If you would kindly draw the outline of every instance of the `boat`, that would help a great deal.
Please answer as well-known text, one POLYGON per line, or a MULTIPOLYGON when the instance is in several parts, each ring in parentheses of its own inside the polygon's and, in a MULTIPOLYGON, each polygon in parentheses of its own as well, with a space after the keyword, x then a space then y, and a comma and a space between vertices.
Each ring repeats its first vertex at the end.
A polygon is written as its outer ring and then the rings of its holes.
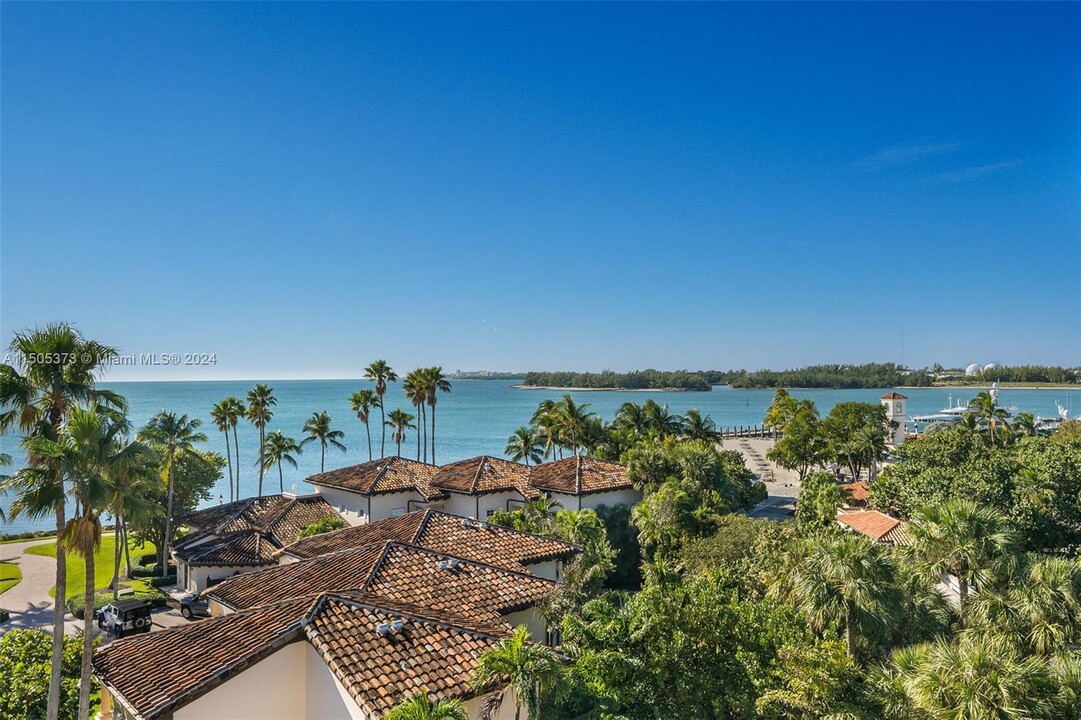
POLYGON ((952 393, 949 396, 947 406, 935 413, 924 415, 915 415, 910 418, 910 422, 914 425, 917 433, 922 433, 928 427, 934 424, 941 423, 955 423, 961 421, 969 410, 968 403, 963 403, 959 400, 954 404, 952 393))

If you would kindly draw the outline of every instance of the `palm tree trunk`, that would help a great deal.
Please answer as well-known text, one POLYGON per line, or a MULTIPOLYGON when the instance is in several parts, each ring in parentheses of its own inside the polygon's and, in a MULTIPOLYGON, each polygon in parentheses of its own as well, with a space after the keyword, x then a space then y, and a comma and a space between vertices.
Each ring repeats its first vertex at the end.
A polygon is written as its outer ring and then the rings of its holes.
POLYGON ((958 577, 959 583, 959 603, 958 612, 962 627, 964 627, 965 621, 965 612, 967 603, 968 587, 967 579, 962 575, 958 577))
POLYGON ((168 491, 166 523, 161 564, 161 577, 165 577, 168 573, 169 547, 171 538, 173 513, 174 488, 172 478, 173 458, 169 458, 167 468, 167 483, 168 491))
MULTIPOLYGON (((321 445, 321 473, 325 471, 325 452, 326 446, 324 441, 321 445)), ((279 465, 280 468, 280 462, 279 465)))
POLYGON ((84 548, 85 557, 86 578, 84 588, 83 648, 80 672, 79 698, 78 703, 78 720, 89 720, 89 704, 92 681, 91 677, 92 639, 92 633, 95 598, 95 547, 84 548))
POLYGON ((241 499, 240 469, 241 463, 240 463, 238 439, 237 438, 237 427, 234 423, 233 427, 234 445, 236 461, 236 499, 241 499))
POLYGON ((114 519, 114 571, 111 585, 113 589, 114 600, 118 600, 120 561, 121 561, 122 546, 120 542, 120 520, 118 514, 114 519))
POLYGON ((126 563, 127 576, 131 578, 132 569, 130 557, 130 549, 129 538, 126 523, 121 516, 123 547, 123 551, 126 563))
MULTIPOLYGON (((62 500, 55 509, 57 529, 56 566, 54 609, 51 666, 47 712, 47 720, 57 720, 59 716, 63 653, 64 628, 66 589, 66 555, 59 541, 65 526, 65 508, 62 500)), ((62 479, 60 483, 62 489, 62 479)))
POLYGON ((263 497, 263 488, 265 453, 265 428, 260 425, 259 432, 260 443, 259 464, 259 472, 258 493, 259 497, 263 497))
POLYGON ((371 439, 370 426, 369 422, 366 419, 365 423, 368 444, 369 454, 369 460, 370 462, 373 458, 372 443, 371 439))
POLYGON ((435 441, 436 406, 434 402, 430 405, 431 409, 431 451, 432 465, 436 464, 435 441))
POLYGON ((283 475, 282 468, 280 460, 278 464, 279 470, 279 479, 280 491, 284 493, 283 479, 283 475))
POLYGON ((856 639, 854 623, 852 617, 852 611, 850 607, 846 611, 845 626, 847 653, 849 657, 854 660, 856 656, 856 639))
POLYGON ((224 432, 226 442, 227 458, 228 469, 230 489, 230 502, 235 501, 234 492, 233 474, 232 465, 232 458, 228 432, 228 427, 224 432))
POLYGON ((379 393, 380 403, 380 408, 382 424, 381 457, 385 457, 385 431, 386 425, 385 416, 385 412, 382 401, 383 395, 379 393))
MULTIPOLYGON (((422 435, 418 430, 417 439, 417 461, 420 462, 422 453, 421 454, 422 435)), ((426 459, 427 453, 427 447, 425 443, 424 452, 425 459, 426 459)), ((423 406, 416 405, 422 416, 423 411, 419 409, 423 406)), ((422 423, 423 426, 423 420, 422 423)))

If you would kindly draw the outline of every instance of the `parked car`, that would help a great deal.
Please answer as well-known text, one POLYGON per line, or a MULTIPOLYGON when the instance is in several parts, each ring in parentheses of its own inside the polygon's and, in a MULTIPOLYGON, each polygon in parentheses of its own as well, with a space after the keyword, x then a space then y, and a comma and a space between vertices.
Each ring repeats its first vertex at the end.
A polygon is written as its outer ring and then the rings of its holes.
POLYGON ((145 602, 137 600, 120 600, 109 604, 100 609, 96 614, 97 623, 99 628, 118 638, 130 633, 150 632, 153 625, 150 606, 145 602))
POLYGON ((194 617, 210 617, 209 605, 207 601, 199 596, 194 594, 190 594, 183 597, 179 602, 180 612, 183 617, 190 620, 194 617))

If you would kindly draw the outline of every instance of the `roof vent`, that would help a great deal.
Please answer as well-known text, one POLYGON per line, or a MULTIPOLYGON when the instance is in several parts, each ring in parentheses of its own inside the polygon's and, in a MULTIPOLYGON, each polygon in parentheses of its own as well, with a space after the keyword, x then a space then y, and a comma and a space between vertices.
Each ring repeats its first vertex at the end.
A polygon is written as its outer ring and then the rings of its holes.
POLYGON ((472 521, 468 518, 464 516, 461 520, 461 525, 464 527, 469 527, 472 525, 472 521))
POLYGON ((391 625, 388 623, 380 623, 376 629, 379 635, 383 636, 387 636, 391 631, 391 625))
POLYGON ((489 528, 489 524, 487 522, 479 521, 477 522, 477 526, 481 529, 485 529, 485 530, 489 528))
POLYGON ((390 624, 391 630, 395 633, 401 633, 404 628, 404 622, 400 619, 394 619, 390 624))
POLYGON ((439 561, 438 565, 440 569, 445 570, 453 570, 458 568, 462 561, 452 558, 439 561))

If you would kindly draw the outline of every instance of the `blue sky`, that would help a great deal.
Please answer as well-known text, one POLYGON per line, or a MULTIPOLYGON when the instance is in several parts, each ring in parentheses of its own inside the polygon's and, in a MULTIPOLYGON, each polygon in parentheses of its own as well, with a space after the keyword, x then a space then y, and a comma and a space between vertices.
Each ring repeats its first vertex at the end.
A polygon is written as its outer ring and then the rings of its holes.
POLYGON ((64 318, 126 352, 216 353, 213 368, 124 368, 111 379, 355 377, 369 360, 383 356, 399 367, 440 364, 449 369, 782 368, 817 362, 900 360, 912 365, 979 362, 1080 364, 1081 356, 1081 4, 996 4, 480 4, 4 4, 0 6, 2 159, 0 329, 5 343, 14 329, 64 318))

